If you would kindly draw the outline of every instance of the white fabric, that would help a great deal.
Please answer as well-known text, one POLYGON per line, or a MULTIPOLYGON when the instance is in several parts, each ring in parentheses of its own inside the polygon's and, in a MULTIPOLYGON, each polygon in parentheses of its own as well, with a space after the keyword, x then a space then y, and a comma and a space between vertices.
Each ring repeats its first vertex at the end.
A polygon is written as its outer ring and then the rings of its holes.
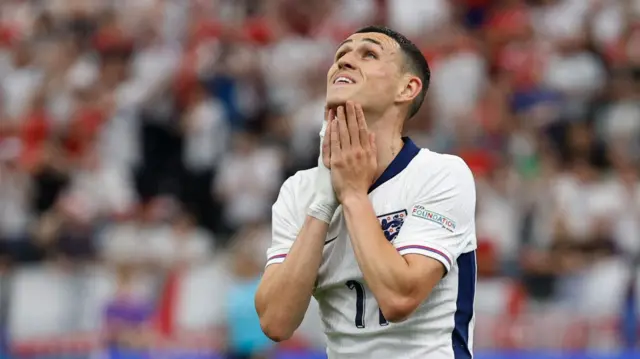
POLYGON ((455 130, 456 122, 456 117, 472 112, 485 87, 487 80, 485 62, 480 54, 469 51, 450 55, 437 64, 432 76, 429 92, 435 110, 438 126, 450 130, 455 130), (459 86, 462 82, 466 86, 459 86))
POLYGON ((186 123, 187 130, 185 136, 185 148, 183 154, 183 163, 191 170, 203 170, 211 169, 219 160, 227 149, 227 141, 230 131, 225 115, 223 105, 217 100, 211 98, 200 103, 187 113, 186 123))
POLYGON ((71 202, 71 211, 77 215, 88 220, 103 215, 108 215, 124 213, 131 209, 137 199, 135 193, 133 179, 129 172, 124 171, 117 167, 108 165, 101 165, 100 167, 77 171, 73 176, 67 195, 71 202))
POLYGON ((416 37, 429 30, 436 29, 441 25, 445 24, 451 19, 452 11, 452 7, 448 1, 444 0, 392 0, 388 2, 388 9, 390 26, 406 36, 416 37))
POLYGON ((330 170, 323 164, 323 158, 322 143, 324 139, 327 127, 327 121, 323 121, 323 125, 320 132, 320 152, 317 163, 318 163, 318 169, 316 173, 314 193, 314 199, 310 205, 307 213, 311 216, 327 223, 330 223, 336 210, 339 205, 337 198, 332 185, 330 170))
MULTIPOLYGON (((432 293, 405 322, 380 325, 379 310, 373 295, 367 287, 357 263, 340 206, 329 226, 327 241, 336 238, 325 246, 315 293, 327 338, 327 352, 330 359, 389 358, 454 358, 452 332, 454 328, 454 314, 458 308, 459 280, 470 290, 470 297, 461 298, 471 303, 470 318, 472 318, 472 305, 475 282, 475 188, 471 172, 464 162, 455 156, 443 155, 422 149, 405 169, 370 193, 369 197, 387 236, 401 254, 417 253, 441 262, 448 272, 432 293), (365 301, 362 328, 357 328, 356 313, 356 292, 363 288, 365 301), (385 220, 399 225, 386 227, 385 220), (463 255, 467 261, 461 270, 463 255)), ((272 211, 272 245, 267 252, 267 266, 283 262, 304 222, 306 207, 312 200, 314 181, 318 168, 298 172, 284 183, 272 211)), ((472 351, 474 318, 467 324, 461 324, 469 333, 468 346, 472 351)))
POLYGON ((0 80, 1 90, 3 97, 3 105, 5 114, 11 120, 18 121, 30 108, 34 96, 41 84, 43 79, 43 72, 32 68, 21 68, 7 73, 4 78, 0 80))
POLYGON ((226 152, 218 167, 219 171, 214 185, 215 193, 224 194, 227 204, 224 215, 228 222, 237 226, 250 222, 260 221, 268 213, 273 194, 277 192, 277 185, 281 182, 282 164, 280 154, 277 150, 264 147, 254 149, 248 154, 240 154, 233 152, 226 152))

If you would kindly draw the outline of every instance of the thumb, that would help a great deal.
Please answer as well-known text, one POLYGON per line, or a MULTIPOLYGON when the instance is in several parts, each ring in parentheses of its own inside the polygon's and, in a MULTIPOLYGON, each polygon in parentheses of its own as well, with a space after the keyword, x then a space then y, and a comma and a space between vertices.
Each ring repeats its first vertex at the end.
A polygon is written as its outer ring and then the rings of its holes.
POLYGON ((325 116, 320 133, 321 138, 324 137, 327 132, 327 129, 329 124, 333 118, 334 114, 334 110, 332 109, 325 109, 325 116))
POLYGON ((377 153, 377 149, 376 144, 375 135, 374 133, 370 133, 369 136, 370 147, 371 147, 373 153, 377 153))

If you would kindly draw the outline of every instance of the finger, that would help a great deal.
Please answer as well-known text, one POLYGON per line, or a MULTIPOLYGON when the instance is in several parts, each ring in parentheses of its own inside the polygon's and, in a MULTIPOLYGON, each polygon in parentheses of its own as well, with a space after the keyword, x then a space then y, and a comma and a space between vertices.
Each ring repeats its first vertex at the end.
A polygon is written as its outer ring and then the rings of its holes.
POLYGON ((360 143, 365 150, 369 149, 371 148, 370 144, 369 131, 368 131, 363 111, 361 105, 357 104, 355 108, 358 127, 358 135, 360 139, 360 143))
POLYGON ((331 119, 330 132, 330 146, 331 158, 338 157, 340 154, 340 141, 339 137, 337 120, 333 119, 332 121, 331 119))
POLYGON ((345 109, 344 106, 338 106, 338 127, 340 149, 345 150, 351 148, 351 141, 348 130, 346 119, 345 109))
POLYGON ((320 132, 320 136, 323 137, 327 137, 325 136, 328 132, 328 126, 331 120, 333 119, 334 115, 334 109, 325 109, 325 114, 324 121, 322 125, 322 128, 320 132))
POLYGON ((360 104, 356 104, 355 107, 357 117, 359 122, 358 121, 359 128, 362 128, 368 131, 368 128, 365 117, 364 112, 361 105, 360 104))
POLYGON ((328 168, 330 168, 331 148, 331 129, 333 121, 329 120, 327 124, 326 134, 323 138, 322 143, 321 152, 323 164, 328 168))
POLYGON ((326 122, 328 122, 332 120, 335 116, 335 110, 332 108, 328 108, 330 109, 325 109, 325 118, 324 118, 326 122))
POLYGON ((350 138, 351 146, 357 146, 361 144, 360 137, 359 138, 358 120, 356 116, 356 111, 354 103, 351 101, 346 102, 346 120, 350 138))
POLYGON ((368 142, 373 153, 377 153, 377 147, 376 143, 375 134, 374 133, 370 133, 369 136, 369 140, 368 142))

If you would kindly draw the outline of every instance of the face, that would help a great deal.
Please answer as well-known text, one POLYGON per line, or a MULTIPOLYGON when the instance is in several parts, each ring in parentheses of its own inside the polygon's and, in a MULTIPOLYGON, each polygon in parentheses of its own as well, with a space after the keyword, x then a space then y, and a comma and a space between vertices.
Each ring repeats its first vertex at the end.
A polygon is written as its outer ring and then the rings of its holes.
POLYGON ((327 77, 327 106, 334 107, 341 105, 350 100, 360 104, 365 111, 374 112, 382 111, 395 103, 403 82, 403 61, 401 49, 395 41, 383 34, 377 33, 353 34, 339 46, 336 52, 333 64, 329 70, 327 77))

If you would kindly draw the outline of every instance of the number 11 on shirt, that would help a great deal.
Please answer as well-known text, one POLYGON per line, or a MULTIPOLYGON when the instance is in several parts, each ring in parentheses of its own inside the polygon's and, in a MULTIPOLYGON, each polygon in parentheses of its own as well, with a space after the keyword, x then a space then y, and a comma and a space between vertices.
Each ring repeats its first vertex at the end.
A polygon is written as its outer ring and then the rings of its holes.
MULTIPOLYGON (((351 280, 346 282, 346 286, 351 290, 355 290, 356 294, 356 309, 355 324, 357 328, 365 328, 365 318, 364 318, 366 302, 366 295, 364 286, 356 280, 351 280)), ((379 308, 379 326, 386 326, 389 324, 385 317, 379 308)))

